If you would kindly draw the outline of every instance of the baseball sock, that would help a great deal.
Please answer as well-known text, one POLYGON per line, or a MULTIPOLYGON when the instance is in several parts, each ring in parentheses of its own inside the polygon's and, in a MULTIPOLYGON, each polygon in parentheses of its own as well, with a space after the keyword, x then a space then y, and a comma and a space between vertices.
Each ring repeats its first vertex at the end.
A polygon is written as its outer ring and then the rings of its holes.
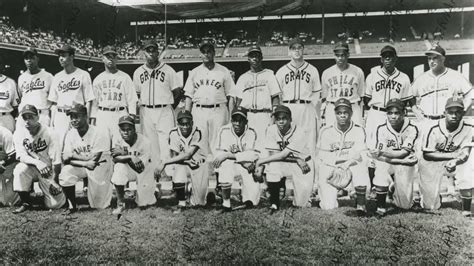
POLYGON ((470 189, 464 189, 460 190, 460 192, 462 201, 462 205, 463 211, 469 211, 470 213, 471 209, 472 195, 472 190, 470 189))
POLYGON ((279 209, 280 205, 280 187, 281 183, 279 182, 267 182, 268 189, 270 194, 270 205, 275 204, 279 209))
POLYGON ((368 169, 369 176, 371 187, 373 187, 374 186, 373 181, 373 180, 375 176, 375 168, 373 167, 368 167, 368 169))
POLYGON ((231 184, 225 183, 223 184, 221 184, 222 190, 223 203, 222 204, 223 207, 230 208, 231 206, 230 198, 231 194, 231 184))
POLYGON ((21 191, 23 192, 18 192, 20 199, 22 203, 22 205, 31 205, 31 200, 29 192, 27 192, 21 191))
POLYGON ((385 209, 386 207, 386 197, 388 193, 388 187, 376 186, 376 196, 377 208, 380 208, 385 209))
POLYGON ((69 209, 76 209, 76 199, 75 190, 75 186, 69 186, 67 187, 63 187, 63 190, 66 196, 66 199, 69 204, 69 209))
POLYGON ((356 202, 357 206, 365 206, 366 204, 366 193, 367 187, 365 186, 357 186, 355 187, 356 195, 356 202))
POLYGON ((186 198, 185 191, 185 183, 173 183, 173 186, 176 193, 176 197, 181 205, 182 205, 181 202, 185 202, 186 198))
POLYGON ((124 203, 125 186, 119 185, 115 185, 116 191, 117 202, 117 206, 124 203))

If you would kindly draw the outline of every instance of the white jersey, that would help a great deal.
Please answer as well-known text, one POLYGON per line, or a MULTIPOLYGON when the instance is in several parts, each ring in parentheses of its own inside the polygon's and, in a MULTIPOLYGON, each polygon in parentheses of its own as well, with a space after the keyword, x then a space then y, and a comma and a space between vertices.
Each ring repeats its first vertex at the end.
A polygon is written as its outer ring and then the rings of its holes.
POLYGON ((247 126, 244 132, 240 137, 235 134, 232 124, 227 124, 222 127, 219 131, 218 138, 216 145, 216 150, 219 151, 230 152, 234 154, 246 151, 255 151, 255 147, 257 136, 256 132, 251 128, 247 126))
POLYGON ((77 67, 73 73, 67 74, 64 69, 58 73, 54 76, 48 98, 52 102, 57 103, 57 106, 63 108, 70 108, 76 103, 85 105, 86 103, 95 99, 92 87, 91 77, 90 77, 89 73, 77 67))
POLYGON ((59 138, 52 128, 46 127, 42 125, 39 131, 34 137, 25 128, 21 129, 15 131, 13 136, 17 159, 21 161, 23 156, 29 156, 40 160, 44 163, 50 166, 53 165, 61 164, 61 154, 60 147, 59 138))
POLYGON ((387 122, 383 124, 378 126, 376 133, 376 144, 371 148, 375 148, 383 151, 390 150, 400 150, 404 149, 411 153, 414 153, 415 145, 416 141, 419 139, 420 133, 417 127, 411 123, 409 119, 405 117, 404 123, 399 133, 392 128, 391 124, 387 121, 387 122))
POLYGON ((352 103, 356 103, 360 101, 365 92, 365 79, 363 71, 358 67, 349 63, 348 68, 342 71, 341 71, 336 64, 330 67, 323 72, 321 81, 322 85, 322 93, 321 97, 329 102, 334 102, 340 98, 344 98, 348 99, 352 103))
POLYGON ((317 68, 305 61, 299 68, 297 68, 291 64, 291 61, 279 69, 276 74, 276 77, 281 89, 282 93, 282 101, 288 101, 297 100, 312 101, 313 97, 312 94, 321 91, 321 86, 319 73, 317 68))
POLYGON ((370 98, 369 106, 373 106, 381 108, 385 108, 387 102, 391 99, 399 99, 403 101, 407 101, 413 97, 410 86, 411 85, 409 77, 404 73, 395 68, 394 72, 388 74, 383 67, 379 67, 372 70, 370 74, 367 77, 366 82, 365 97, 370 98))
POLYGON ((412 92, 414 96, 420 98, 419 107, 423 112, 425 114, 435 116, 442 115, 445 109, 445 105, 448 98, 455 96, 466 96, 471 91, 472 87, 469 81, 465 79, 463 75, 459 72, 449 68, 446 68, 445 72, 437 76, 434 75, 431 70, 425 72, 417 78, 415 80, 412 85, 412 92))
POLYGON ((19 100, 16 83, 13 79, 9 78, 8 77, 1 74, 0 75, 0 112, 4 112, 9 113, 14 110, 12 108, 18 106, 19 100))
POLYGON ((138 99, 132 79, 124 72, 119 69, 116 73, 102 72, 93 80, 93 85, 98 108, 109 108, 107 109, 124 107, 128 108, 128 112, 131 114, 136 114, 136 104, 138 99))
POLYGON ((458 151, 466 147, 471 147, 473 139, 473 132, 474 130, 472 125, 464 123, 464 121, 461 121, 457 129, 452 132, 449 132, 446 127, 446 123, 445 119, 440 119, 438 123, 430 128, 427 134, 424 135, 422 146, 422 151, 433 152, 453 152, 458 151))
POLYGON ((194 126, 190 134, 187 138, 182 135, 178 127, 172 129, 169 134, 169 144, 170 150, 180 154, 188 151, 192 147, 197 147, 198 149, 194 155, 192 156, 192 160, 197 161, 195 162, 201 161, 206 158, 203 152, 203 145, 202 133, 198 128, 194 126))
POLYGON ((111 145, 111 141, 107 135, 100 131, 94 126, 90 125, 88 130, 85 135, 81 137, 78 132, 76 128, 71 128, 66 134, 64 142, 63 159, 71 158, 74 154, 84 156, 89 156, 89 155, 101 152, 102 154, 102 159, 106 154, 110 154, 111 145))
POLYGON ((275 124, 268 126, 266 134, 265 147, 268 151, 277 152, 283 151, 285 149, 291 150, 290 157, 295 157, 300 159, 307 160, 310 156, 310 150, 306 136, 305 131, 300 127, 292 123, 291 127, 285 135, 281 135, 281 134, 278 128, 275 124))
POLYGON ((256 73, 251 71, 248 71, 240 76, 236 84, 236 91, 235 96, 242 99, 240 106, 247 109, 252 110, 272 109, 272 104, 271 97, 281 94, 281 90, 274 74, 272 70, 265 69, 261 71, 256 73))
POLYGON ((8 157, 12 156, 15 152, 15 150, 13 142, 13 135, 9 130, 5 128, 0 126, 0 152, 5 153, 8 157))
POLYGON ((112 147, 122 148, 126 151, 128 155, 136 156, 147 166, 151 161, 152 156, 151 155, 152 149, 151 142, 144 136, 138 133, 137 134, 137 138, 134 144, 131 146, 118 134, 114 134, 112 140, 112 147))
POLYGON ((47 101, 53 77, 53 75, 42 68, 39 72, 33 75, 27 70, 20 75, 18 79, 18 93, 21 100, 19 108, 20 111, 27 104, 35 106, 38 110, 48 110, 51 104, 47 101))
POLYGON ((195 104, 207 105, 227 103, 227 96, 230 96, 235 90, 235 85, 229 70, 225 67, 218 63, 215 63, 214 68, 210 70, 202 64, 192 70, 189 75, 184 88, 185 96, 190 97, 195 104))
POLYGON ((178 88, 179 84, 178 77, 174 69, 165 63, 161 63, 152 69, 146 66, 145 64, 136 69, 133 75, 133 81, 136 91, 140 97, 140 104, 145 105, 160 105, 173 104, 174 100, 172 91, 178 88))

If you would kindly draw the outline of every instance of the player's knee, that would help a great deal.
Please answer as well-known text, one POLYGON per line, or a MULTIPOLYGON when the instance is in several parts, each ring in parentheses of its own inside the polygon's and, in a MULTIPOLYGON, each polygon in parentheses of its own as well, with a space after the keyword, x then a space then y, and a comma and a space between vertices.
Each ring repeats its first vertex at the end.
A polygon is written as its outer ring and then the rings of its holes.
POLYGON ((21 162, 19 163, 18 163, 14 169, 13 174, 15 179, 16 178, 23 178, 27 171, 29 166, 26 164, 21 162))

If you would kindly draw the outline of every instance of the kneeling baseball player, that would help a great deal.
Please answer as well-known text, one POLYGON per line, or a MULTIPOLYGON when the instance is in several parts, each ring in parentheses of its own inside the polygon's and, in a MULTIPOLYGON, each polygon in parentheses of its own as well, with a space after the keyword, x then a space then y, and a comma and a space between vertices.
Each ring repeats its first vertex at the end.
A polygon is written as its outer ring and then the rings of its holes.
POLYGON ((205 205, 208 186, 208 167, 205 163, 205 156, 203 152, 203 146, 202 133, 193 123, 193 118, 191 112, 184 110, 177 114, 177 122, 178 126, 170 131, 169 136, 170 158, 158 165, 157 173, 161 173, 166 166, 172 166, 170 172, 174 172, 172 175, 173 187, 178 201, 178 205, 174 212, 176 214, 181 212, 186 206, 186 187, 189 176, 191 179, 192 192, 190 198, 190 204, 193 206, 205 205))
POLYGON ((107 131, 100 131, 97 127, 88 124, 88 118, 87 109, 84 105, 76 104, 67 112, 70 118, 71 128, 66 132, 63 148, 63 167, 59 176, 59 180, 67 199, 69 207, 69 211, 73 213, 77 211, 75 188, 76 183, 80 180, 87 179, 88 183, 87 195, 90 207, 103 209, 109 207, 112 197, 112 184, 110 183, 113 167, 112 161, 110 155, 110 147, 111 143, 107 131))
POLYGON ((125 195, 125 187, 129 181, 136 181, 137 195, 135 201, 139 207, 145 207, 156 203, 155 191, 156 183, 154 177, 154 170, 152 165, 151 155, 152 147, 150 141, 143 135, 136 133, 135 121, 133 115, 127 115, 120 118, 118 123, 119 125, 120 136, 113 135, 112 142, 112 152, 113 162, 115 163, 111 182, 115 185, 117 197, 117 207, 113 212, 114 215, 120 215, 125 208, 124 193, 125 195))
POLYGON ((270 214, 272 214, 280 208, 280 188, 282 185, 281 180, 285 177, 292 177, 294 193, 293 206, 298 207, 310 207, 309 202, 313 186, 314 174, 314 164, 310 155, 311 151, 308 139, 309 133, 292 122, 292 114, 289 108, 282 105, 277 105, 273 113, 276 124, 267 127, 266 138, 266 148, 269 153, 268 157, 258 159, 256 163, 256 171, 255 175, 261 175, 261 165, 268 164, 265 169, 267 184, 270 194, 270 214))
POLYGON ((0 191, 0 206, 11 206, 19 202, 19 198, 18 194, 13 191, 13 170, 16 165, 16 154, 13 142, 13 134, 6 128, 0 125, 0 191))
POLYGON ((454 176, 461 195, 463 208, 463 216, 471 216, 472 189, 474 186, 472 176, 472 172, 469 171, 470 166, 466 164, 470 154, 473 137, 473 126, 467 124, 463 121, 464 111, 464 105, 461 97, 452 97, 447 100, 445 107, 445 119, 440 120, 436 125, 432 126, 423 138, 422 149, 423 153, 423 157, 420 161, 420 190, 422 199, 421 204, 423 208, 432 210, 439 209, 441 205, 440 188, 443 175, 454 176))
POLYGON ((247 110, 237 106, 231 113, 231 123, 224 126, 220 129, 217 140, 216 153, 213 163, 219 174, 219 180, 222 191, 223 202, 221 212, 228 212, 232 210, 230 201, 231 189, 235 176, 241 175, 242 179, 242 199, 244 204, 241 208, 250 208, 259 204, 260 196, 260 183, 254 180, 252 175, 253 169, 252 163, 258 159, 258 152, 255 148, 257 139, 257 134, 254 129, 247 127, 247 110))
POLYGON ((47 208, 54 209, 60 208, 65 205, 66 199, 61 188, 58 184, 58 177, 61 170, 61 153, 59 143, 59 138, 52 129, 44 126, 39 121, 38 110, 32 105, 25 105, 21 111, 22 118, 25 122, 25 128, 17 129, 13 135, 17 158, 20 162, 15 168, 13 173, 14 177, 13 186, 14 191, 18 192, 22 205, 12 213, 21 213, 28 210, 31 206, 31 202, 29 194, 33 181, 39 181, 39 186, 44 195, 44 202, 47 208))
POLYGON ((374 183, 376 191, 377 208, 376 213, 380 217, 386 215, 386 198, 388 193, 392 193, 395 205, 400 208, 409 209, 413 203, 413 182, 417 174, 414 164, 418 161, 415 155, 415 143, 419 137, 419 131, 417 127, 411 123, 409 119, 405 118, 405 104, 399 99, 391 99, 386 105, 386 122, 378 126, 375 132, 375 146, 370 150, 370 154, 375 161, 375 172, 374 183), (389 187, 395 191, 389 191, 389 187))
POLYGON ((348 185, 348 182, 342 187, 334 186, 330 180, 334 178, 334 174, 339 171, 351 171, 347 174, 352 177, 352 183, 356 192, 356 199, 357 211, 359 215, 366 215, 366 197, 367 187, 370 186, 367 166, 363 163, 361 153, 367 149, 366 144, 366 137, 364 129, 359 125, 352 122, 352 105, 348 99, 340 98, 334 103, 335 107, 334 109, 336 122, 322 128, 318 143, 319 155, 321 162, 319 173, 320 203, 320 207, 325 210, 338 208, 337 193, 338 189, 342 189, 348 185))

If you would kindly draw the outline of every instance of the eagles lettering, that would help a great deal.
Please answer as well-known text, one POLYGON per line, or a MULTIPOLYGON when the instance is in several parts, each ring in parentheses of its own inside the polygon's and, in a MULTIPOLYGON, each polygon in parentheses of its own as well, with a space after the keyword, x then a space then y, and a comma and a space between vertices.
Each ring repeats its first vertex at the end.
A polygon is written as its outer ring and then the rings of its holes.
POLYGON ((44 81, 39 78, 35 78, 37 79, 32 80, 29 82, 25 82, 21 85, 22 91, 26 94, 34 90, 40 90, 44 88, 45 88, 45 81, 44 81))
POLYGON ((75 90, 79 89, 81 85, 81 81, 74 78, 72 78, 69 82, 61 81, 58 85, 58 91, 63 93, 68 91, 71 90, 75 90))
POLYGON ((24 139, 23 141, 23 145, 27 151, 38 152, 40 152, 46 150, 48 147, 46 140, 40 138, 39 137, 37 141, 32 143, 29 139, 24 139))

